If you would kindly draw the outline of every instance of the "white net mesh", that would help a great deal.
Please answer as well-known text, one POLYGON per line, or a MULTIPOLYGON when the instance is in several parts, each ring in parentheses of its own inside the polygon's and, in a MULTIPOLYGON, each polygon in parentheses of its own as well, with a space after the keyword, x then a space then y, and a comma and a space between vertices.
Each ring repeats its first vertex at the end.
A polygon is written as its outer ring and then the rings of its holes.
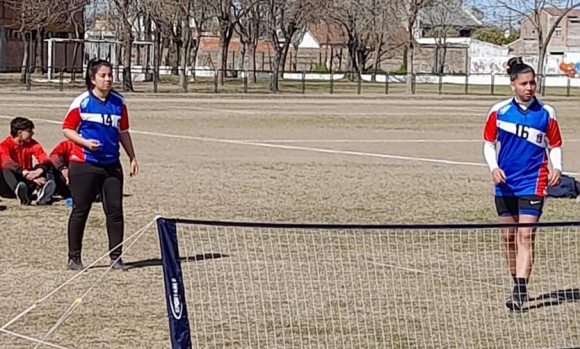
POLYGON ((193 347, 316 348, 540 348, 571 347, 580 344, 580 269, 577 264, 580 253, 580 235, 576 227, 540 228, 536 236, 535 263, 528 288, 531 299, 525 304, 523 313, 511 313, 505 306, 505 300, 511 293, 513 282, 505 261, 498 229, 389 230, 253 228, 178 224, 177 228, 193 347))

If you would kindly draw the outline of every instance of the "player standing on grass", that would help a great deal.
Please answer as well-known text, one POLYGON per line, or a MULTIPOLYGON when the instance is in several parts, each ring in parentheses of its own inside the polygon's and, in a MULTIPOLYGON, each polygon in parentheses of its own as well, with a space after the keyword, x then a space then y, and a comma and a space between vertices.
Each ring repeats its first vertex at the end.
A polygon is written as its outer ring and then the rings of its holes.
POLYGON ((106 219, 111 265, 115 269, 126 269, 120 257, 122 253, 121 243, 124 237, 123 190, 123 171, 120 161, 120 145, 122 145, 130 160, 130 176, 135 176, 139 170, 130 134, 127 108, 122 96, 112 90, 112 64, 103 60, 90 60, 87 69, 86 82, 88 91, 77 97, 71 104, 62 126, 65 137, 73 141, 75 146, 70 157, 69 178, 69 185, 73 202, 73 206, 68 223, 68 269, 79 270, 84 268, 81 259, 82 242, 87 219, 95 196, 100 192, 106 219))
MULTIPOLYGON (((542 103, 535 96, 536 86, 535 71, 518 57, 509 60, 507 72, 510 76, 512 90, 515 96, 494 106, 488 115, 484 131, 484 155, 495 183, 495 202, 500 224, 522 223, 537 223, 541 217, 548 186, 553 186, 559 183, 562 170, 562 140, 555 111, 552 107, 542 103), (549 172, 546 148, 548 148, 553 170, 549 172), (500 142, 500 150, 496 160, 496 142, 500 142)), ((507 261, 514 283, 512 294, 506 301, 506 306, 511 310, 520 311, 528 297, 527 286, 531 273, 534 256, 534 241, 535 227, 502 229, 502 240, 507 261)))

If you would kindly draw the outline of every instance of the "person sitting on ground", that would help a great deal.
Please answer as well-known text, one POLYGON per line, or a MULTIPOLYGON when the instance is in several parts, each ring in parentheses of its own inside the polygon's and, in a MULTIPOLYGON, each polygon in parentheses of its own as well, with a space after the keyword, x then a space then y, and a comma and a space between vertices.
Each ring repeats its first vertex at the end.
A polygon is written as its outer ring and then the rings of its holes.
MULTIPOLYGON (((56 184, 56 193, 64 199, 68 199, 71 198, 71 194, 69 186, 69 172, 70 158, 76 143, 68 139, 66 139, 56 145, 51 152, 49 156, 52 163, 54 180, 56 184)), ((95 202, 100 202, 100 193, 98 193, 95 199, 95 202)))
POLYGON ((51 203, 55 188, 55 183, 49 171, 51 167, 51 162, 40 143, 33 139, 35 125, 31 120, 21 117, 17 117, 11 120, 10 127, 10 135, 3 140, 0 144, 0 196, 7 198, 17 198, 21 205, 29 205, 31 202, 30 196, 36 189, 36 205, 46 205, 51 203), (36 159, 37 165, 33 166, 33 157, 36 159))

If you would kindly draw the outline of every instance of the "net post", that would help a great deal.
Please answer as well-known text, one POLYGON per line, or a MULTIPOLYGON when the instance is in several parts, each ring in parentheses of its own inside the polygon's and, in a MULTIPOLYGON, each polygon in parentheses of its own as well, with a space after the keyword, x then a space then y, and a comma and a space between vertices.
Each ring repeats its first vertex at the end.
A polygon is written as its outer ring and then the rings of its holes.
POLYGON ((158 217, 156 220, 159 235, 165 292, 170 334, 171 346, 172 349, 192 349, 190 326, 188 316, 186 300, 177 238, 176 221, 158 217))

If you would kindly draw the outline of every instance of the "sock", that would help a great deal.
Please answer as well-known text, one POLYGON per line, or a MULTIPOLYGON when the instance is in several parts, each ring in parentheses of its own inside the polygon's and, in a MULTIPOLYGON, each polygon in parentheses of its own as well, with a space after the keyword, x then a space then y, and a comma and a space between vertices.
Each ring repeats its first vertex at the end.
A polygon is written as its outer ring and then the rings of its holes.
POLYGON ((527 289, 526 284, 527 286, 527 280, 524 278, 520 278, 516 277, 516 281, 514 287, 514 294, 522 295, 526 295, 527 293, 527 289))

